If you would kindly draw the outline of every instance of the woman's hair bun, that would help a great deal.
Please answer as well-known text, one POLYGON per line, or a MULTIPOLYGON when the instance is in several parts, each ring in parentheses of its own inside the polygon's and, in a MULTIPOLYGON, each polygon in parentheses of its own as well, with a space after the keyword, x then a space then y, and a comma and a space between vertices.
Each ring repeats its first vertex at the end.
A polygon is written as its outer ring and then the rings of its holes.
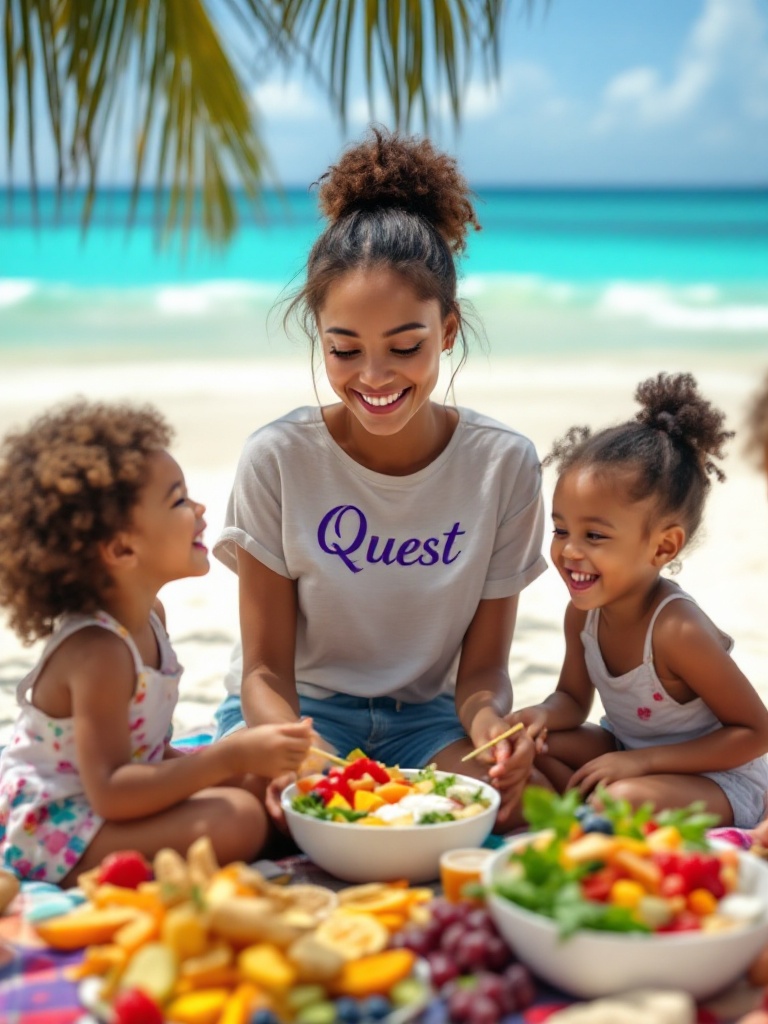
POLYGON ((472 193, 454 158, 435 149, 429 139, 403 135, 380 127, 372 127, 363 141, 348 148, 336 163, 319 180, 319 200, 322 211, 329 221, 335 222, 351 213, 379 208, 399 208, 423 217, 439 232, 454 253, 465 248, 468 225, 481 229, 471 199, 472 193))
POLYGON ((640 423, 668 434, 672 441, 690 446, 696 453, 704 469, 723 480, 723 474, 711 460, 724 458, 723 445, 734 433, 723 429, 725 416, 700 394, 695 378, 689 373, 668 374, 663 372, 644 381, 636 389, 635 397, 642 407, 636 418, 640 423))

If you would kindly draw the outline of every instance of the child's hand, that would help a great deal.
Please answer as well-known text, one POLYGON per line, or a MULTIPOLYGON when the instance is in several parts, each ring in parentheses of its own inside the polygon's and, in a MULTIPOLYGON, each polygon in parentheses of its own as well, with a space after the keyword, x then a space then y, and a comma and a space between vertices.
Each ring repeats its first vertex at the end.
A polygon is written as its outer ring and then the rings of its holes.
POLYGON ((598 785, 607 786, 621 779, 632 778, 641 778, 649 773, 643 750, 628 750, 603 754, 587 762, 574 772, 568 783, 568 789, 578 788, 586 798, 598 785))
POLYGON ((272 780, 284 774, 297 772, 308 753, 309 747, 317 736, 313 733, 311 718, 296 722, 262 725, 244 729, 233 735, 233 739, 242 736, 242 741, 246 746, 244 771, 272 780))
POLYGON ((534 705, 506 715, 505 720, 511 725, 522 723, 525 727, 525 731, 534 743, 537 756, 547 752, 546 740, 548 732, 546 711, 539 705, 534 705))

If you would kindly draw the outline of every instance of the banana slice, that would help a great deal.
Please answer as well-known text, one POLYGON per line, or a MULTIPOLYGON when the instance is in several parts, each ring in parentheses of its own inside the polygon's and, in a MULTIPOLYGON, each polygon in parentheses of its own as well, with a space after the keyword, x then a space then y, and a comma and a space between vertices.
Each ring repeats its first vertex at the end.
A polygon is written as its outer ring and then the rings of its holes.
POLYGON ((319 921, 329 916, 338 906, 339 901, 336 893, 322 886, 310 884, 294 884, 286 886, 270 886, 269 891, 270 897, 283 903, 286 909, 300 910, 313 917, 319 921))
POLYGON ((386 927, 373 915, 362 913, 349 913, 341 909, 322 922, 313 935, 316 941, 338 953, 346 961, 351 961, 385 950, 389 940, 389 933, 386 927))

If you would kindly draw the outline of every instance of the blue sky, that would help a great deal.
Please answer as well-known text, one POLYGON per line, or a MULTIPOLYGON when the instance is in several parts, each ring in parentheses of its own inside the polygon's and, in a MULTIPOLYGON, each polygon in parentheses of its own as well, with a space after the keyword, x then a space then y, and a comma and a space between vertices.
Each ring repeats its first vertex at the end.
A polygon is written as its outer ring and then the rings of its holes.
MULTIPOLYGON (((501 79, 489 88, 479 79, 470 86, 462 129, 456 135, 447 122, 433 135, 456 156, 474 184, 669 184, 768 183, 768 4, 763 0, 553 0, 538 4, 529 19, 518 2, 508 14, 503 34, 501 79)), ((295 73, 290 78, 280 75, 258 87, 255 98, 264 112, 266 137, 282 181, 303 184, 322 171, 347 139, 358 137, 369 119, 366 104, 354 103, 348 131, 342 135, 315 88, 295 73)), ((385 122, 385 106, 376 111, 385 122)))
MULTIPOLYGON (((764 0, 548 0, 538 0, 529 18, 521 0, 513 0, 504 25, 500 80, 490 86, 478 77, 470 83, 462 128, 456 133, 447 117, 433 127, 432 134, 443 147, 454 152, 474 185, 669 185, 768 184, 768 2, 764 0)), ((315 83, 298 67, 263 79, 254 92, 266 144, 281 183, 304 187, 319 176, 347 141, 359 138, 372 116, 364 100, 352 100, 348 126, 344 132, 315 83)), ((125 136, 104 162, 103 183, 125 184, 130 161, 125 136)), ((53 150, 40 132, 40 181, 52 181, 53 150)), ((28 173, 23 145, 17 147, 14 179, 22 185, 28 173)), ((6 178, 5 138, 0 134, 0 185, 6 178)), ((386 105, 379 99, 373 115, 387 123, 386 105)))

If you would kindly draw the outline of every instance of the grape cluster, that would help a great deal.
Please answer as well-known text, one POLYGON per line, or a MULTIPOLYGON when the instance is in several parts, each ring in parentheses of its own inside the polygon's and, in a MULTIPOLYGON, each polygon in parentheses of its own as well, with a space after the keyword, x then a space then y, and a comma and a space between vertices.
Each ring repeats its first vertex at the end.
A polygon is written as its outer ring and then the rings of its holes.
POLYGON ((491 916, 485 908, 468 902, 453 903, 441 898, 429 903, 430 919, 425 925, 407 927, 393 937, 394 944, 409 948, 428 962, 432 985, 445 1000, 451 1020, 463 1024, 491 1024, 500 1020, 503 1015, 524 1009, 535 1000, 535 986, 526 967, 514 961, 514 956, 504 939, 498 934, 491 916))

